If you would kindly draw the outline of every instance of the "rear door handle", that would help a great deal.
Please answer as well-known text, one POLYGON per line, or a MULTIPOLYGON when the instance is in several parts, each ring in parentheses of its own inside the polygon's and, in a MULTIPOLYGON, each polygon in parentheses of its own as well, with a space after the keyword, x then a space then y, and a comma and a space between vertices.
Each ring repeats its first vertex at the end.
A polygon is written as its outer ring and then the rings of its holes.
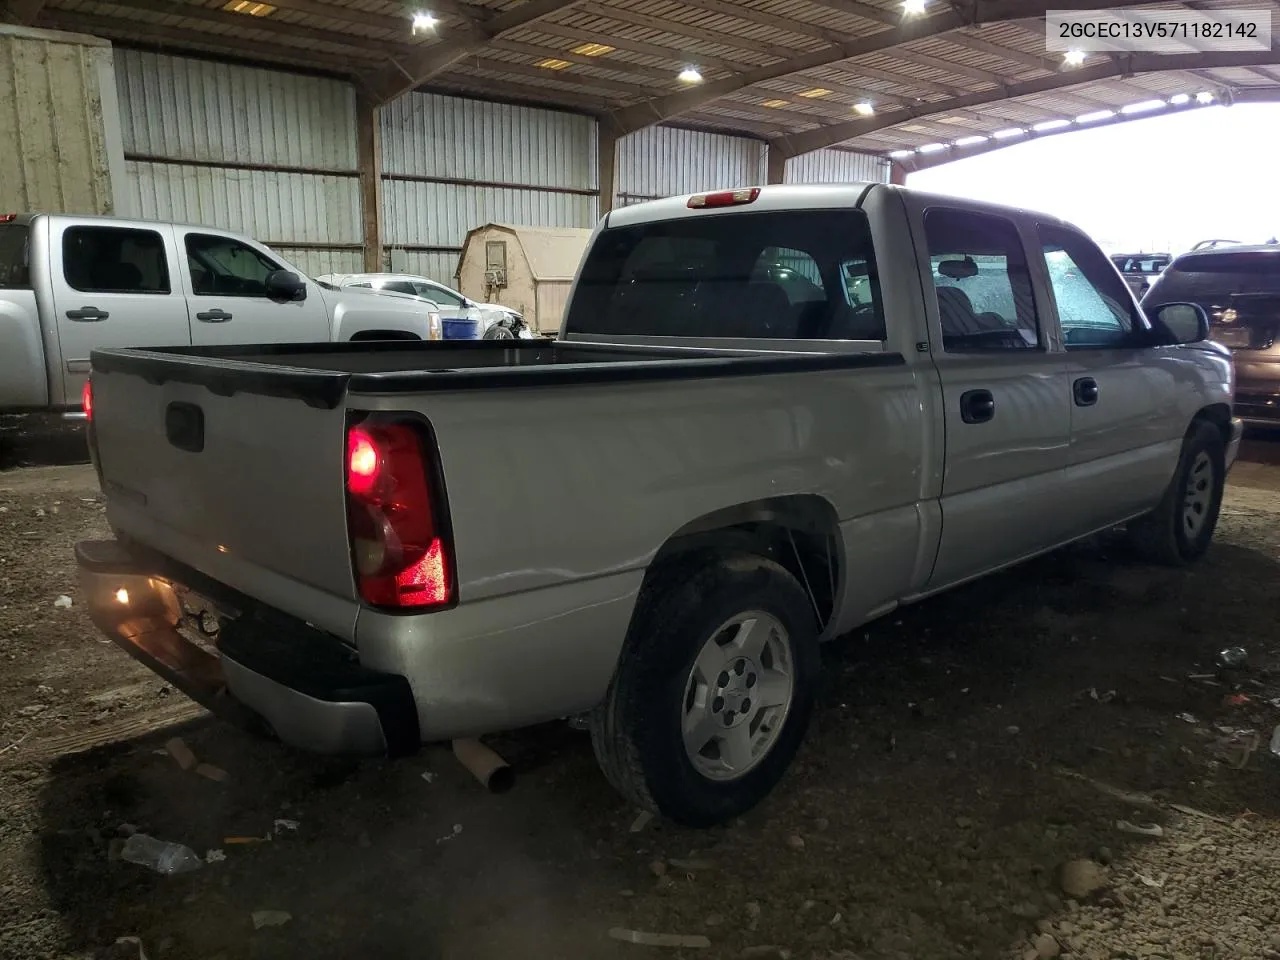
POLYGON ((1091 406, 1097 403, 1099 396, 1099 389, 1096 380, 1090 377, 1085 377, 1073 381, 1073 396, 1076 406, 1091 406))
POLYGON ((198 321, 210 323, 219 323, 228 321, 232 319, 232 314, 226 312, 218 308, 215 308, 211 310, 197 313, 196 317, 198 321))
POLYGON ((982 389, 976 389, 965 392, 960 399, 960 410, 963 422, 970 424, 982 423, 994 419, 995 405, 993 394, 988 390, 982 389))
POLYGON ((94 322, 108 319, 109 313, 93 306, 85 306, 78 309, 74 309, 66 311, 66 317, 74 321, 83 322, 94 322))

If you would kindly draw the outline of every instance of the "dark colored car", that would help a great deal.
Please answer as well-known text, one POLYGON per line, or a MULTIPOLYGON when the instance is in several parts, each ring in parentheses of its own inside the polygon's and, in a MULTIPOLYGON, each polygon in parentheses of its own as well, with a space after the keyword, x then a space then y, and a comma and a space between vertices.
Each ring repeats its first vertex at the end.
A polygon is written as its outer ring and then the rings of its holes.
POLYGON ((1111 259, 1136 297, 1141 298, 1149 288, 1152 281, 1169 265, 1173 258, 1169 253, 1139 253, 1135 254, 1112 254, 1111 259))
POLYGON ((1248 423, 1280 426, 1280 343, 1280 245, 1268 244, 1203 249, 1180 255, 1155 281, 1141 303, 1147 311, 1167 302, 1197 302, 1209 315, 1212 339, 1232 350, 1236 374, 1236 413, 1248 423))

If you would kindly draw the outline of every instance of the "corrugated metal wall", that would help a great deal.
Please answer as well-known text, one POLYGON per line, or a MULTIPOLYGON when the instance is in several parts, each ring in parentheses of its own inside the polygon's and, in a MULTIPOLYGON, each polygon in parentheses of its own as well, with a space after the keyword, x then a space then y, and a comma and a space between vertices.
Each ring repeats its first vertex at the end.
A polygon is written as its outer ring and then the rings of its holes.
POLYGON ((74 34, 0 25, 0 212, 58 212, 107 215, 116 209, 113 180, 123 176, 123 162, 118 129, 118 113, 111 46, 104 41, 74 34))
POLYGON ((541 226, 588 227, 595 225, 597 207, 595 122, 591 118, 569 113, 476 101, 435 94, 410 93, 382 110, 384 240, 396 269, 417 273, 451 284, 465 233, 488 222, 541 226))
POLYGON ((355 92, 349 84, 327 79, 122 49, 115 52, 127 177, 120 206, 131 215, 199 223, 244 233, 269 244, 309 275, 361 269, 363 243, 356 159, 355 92))
POLYGON ((889 182, 889 160, 876 156, 833 149, 823 149, 792 158, 787 162, 785 170, 785 183, 842 183, 856 181, 889 182))
POLYGON ((767 146, 757 140, 669 127, 651 127, 619 140, 616 172, 618 205, 721 187, 734 187, 763 183, 766 177, 767 146))

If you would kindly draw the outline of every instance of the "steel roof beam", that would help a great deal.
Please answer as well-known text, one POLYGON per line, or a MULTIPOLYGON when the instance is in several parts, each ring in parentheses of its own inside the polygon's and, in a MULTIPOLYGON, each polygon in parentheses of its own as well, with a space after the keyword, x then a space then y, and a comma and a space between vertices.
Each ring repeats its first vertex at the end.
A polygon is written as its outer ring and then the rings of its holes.
POLYGON ((0 20, 23 25, 33 25, 44 7, 44 0, 0 0, 0 20))
MULTIPOLYGON (((604 121, 619 134, 624 134, 693 110, 719 97, 755 84, 878 52, 890 51, 912 41, 940 35, 979 23, 1024 19, 1043 15, 1048 9, 1105 9, 1138 5, 1137 0, 986 0, 975 0, 972 8, 964 12, 952 10, 904 22, 867 37, 827 46, 814 52, 788 57, 776 63, 750 70, 736 76, 704 83, 692 89, 652 99, 614 112, 604 121)), ((655 29, 667 29, 659 23, 651 21, 647 24, 655 29)))
POLYGON ((912 119, 944 113, 954 108, 966 108, 1113 78, 1145 73, 1241 66, 1270 62, 1273 56, 1271 51, 1252 52, 1207 54, 1203 53, 1169 55, 1139 54, 1090 67, 1082 67, 1063 74, 1010 84, 1006 88, 967 95, 948 101, 939 101, 878 117, 849 121, 771 141, 771 149, 780 149, 790 157, 829 146, 878 130, 899 125, 912 119))
POLYGON ((526 0, 521 4, 490 18, 464 25, 450 31, 451 35, 448 39, 425 48, 419 53, 400 57, 365 80, 379 104, 385 103, 415 88, 463 58, 481 51, 489 41, 576 4, 580 0, 526 0))

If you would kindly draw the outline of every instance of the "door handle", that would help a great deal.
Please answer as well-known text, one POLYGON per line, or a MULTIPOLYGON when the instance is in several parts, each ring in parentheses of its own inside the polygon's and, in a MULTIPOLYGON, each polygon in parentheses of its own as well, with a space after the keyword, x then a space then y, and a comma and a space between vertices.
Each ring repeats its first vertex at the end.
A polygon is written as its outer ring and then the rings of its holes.
POLYGON ((94 322, 108 319, 109 313, 93 306, 85 306, 78 309, 74 309, 66 311, 66 317, 74 321, 83 322, 94 322))
POLYGON ((1097 403, 1099 395, 1099 389, 1096 380, 1090 377, 1085 377, 1073 381, 1073 396, 1076 406, 1090 406, 1097 403))
POLYGON ((981 389, 966 391, 960 398, 960 410, 963 422, 970 424, 986 422, 993 419, 995 410, 995 403, 993 395, 989 390, 981 389))
POLYGON ((232 314, 226 312, 218 308, 207 311, 196 313, 196 319, 202 322, 213 323, 219 323, 228 321, 233 318, 232 314))

